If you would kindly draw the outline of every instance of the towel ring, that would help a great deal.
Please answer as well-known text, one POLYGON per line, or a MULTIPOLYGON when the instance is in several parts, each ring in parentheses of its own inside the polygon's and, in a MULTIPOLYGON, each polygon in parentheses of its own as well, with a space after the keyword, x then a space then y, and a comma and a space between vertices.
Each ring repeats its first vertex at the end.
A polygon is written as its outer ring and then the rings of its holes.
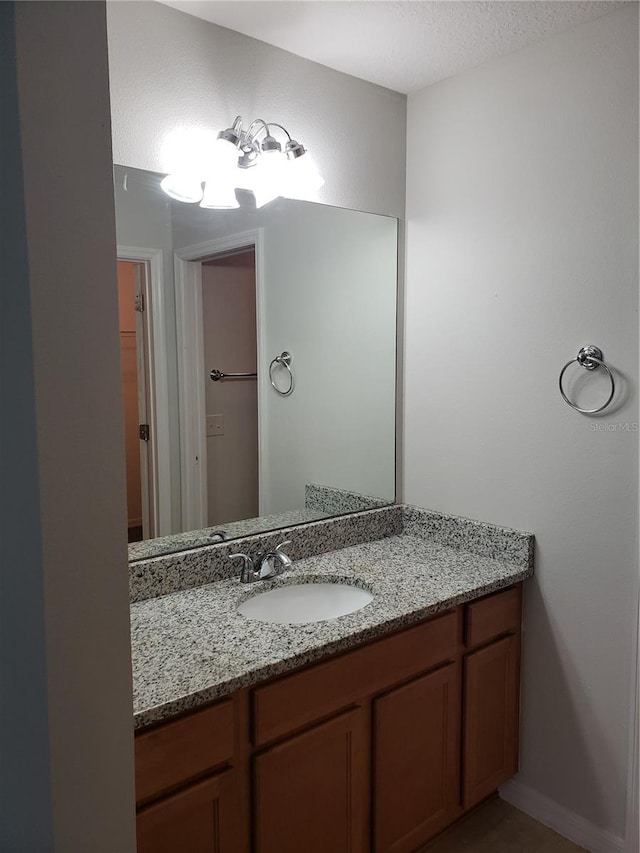
POLYGON ((277 393, 282 396, 289 396, 292 392, 294 388, 294 379, 290 364, 291 366, 292 357, 290 353, 284 350, 280 355, 275 357, 271 362, 269 366, 269 377, 272 386, 277 393), (274 380, 272 372, 275 364, 283 365, 289 371, 289 386, 287 390, 281 390, 276 384, 274 380))
POLYGON ((560 373, 559 380, 559 390, 565 402, 575 410, 584 414, 594 414, 603 411, 610 403, 613 398, 615 391, 615 382, 612 372, 609 367, 604 363, 602 351, 597 346, 589 345, 580 349, 577 356, 565 364, 560 373), (567 368, 575 362, 585 369, 590 371, 603 367, 608 375, 611 385, 611 390, 609 395, 604 404, 599 407, 591 409, 587 409, 581 408, 568 398, 563 389, 562 381, 567 368))

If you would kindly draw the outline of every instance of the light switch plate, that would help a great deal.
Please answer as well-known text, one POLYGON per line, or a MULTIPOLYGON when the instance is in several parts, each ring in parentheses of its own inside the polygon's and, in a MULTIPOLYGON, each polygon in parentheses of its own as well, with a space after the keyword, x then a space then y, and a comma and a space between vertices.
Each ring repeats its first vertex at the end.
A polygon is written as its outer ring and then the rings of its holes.
POLYGON ((224 414, 215 414, 217 415, 207 416, 206 421, 206 436, 209 437, 224 435, 224 414))

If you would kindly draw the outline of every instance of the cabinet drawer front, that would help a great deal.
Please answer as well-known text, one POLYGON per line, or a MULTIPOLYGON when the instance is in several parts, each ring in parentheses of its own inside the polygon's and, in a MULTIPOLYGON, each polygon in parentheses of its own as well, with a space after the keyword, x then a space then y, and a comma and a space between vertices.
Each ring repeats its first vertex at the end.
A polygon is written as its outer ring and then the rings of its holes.
POLYGON ((139 735, 135 739, 136 788, 136 799, 138 803, 149 799, 167 789, 180 784, 230 760, 233 754, 233 702, 229 700, 139 735))
POLYGON ((520 631, 521 621, 521 584, 466 605, 466 643, 468 647, 475 647, 503 634, 520 631))
POLYGON ((354 703, 452 658, 456 653, 458 642, 458 613, 453 611, 424 623, 307 669, 255 690, 253 695, 254 743, 259 746, 331 714, 354 703))
POLYGON ((233 786, 233 775, 231 771, 196 784, 162 800, 139 812, 137 819, 137 853, 201 853, 232 853, 238 849, 235 840, 237 827, 233 824, 235 792, 233 786))

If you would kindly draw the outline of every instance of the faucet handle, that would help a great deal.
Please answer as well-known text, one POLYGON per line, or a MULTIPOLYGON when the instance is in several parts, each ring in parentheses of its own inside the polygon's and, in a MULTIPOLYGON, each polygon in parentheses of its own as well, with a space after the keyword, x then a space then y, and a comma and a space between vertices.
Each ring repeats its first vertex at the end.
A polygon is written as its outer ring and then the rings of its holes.
POLYGON ((276 547, 273 553, 273 559, 277 558, 280 563, 280 571, 289 570, 292 566, 292 561, 288 554, 287 555, 283 549, 284 547, 292 544, 290 540, 285 540, 276 547))
POLYGON ((254 571, 253 561, 251 557, 243 553, 229 554, 229 560, 234 560, 239 559, 243 561, 240 573, 240 578, 242 582, 247 582, 252 579, 254 571))

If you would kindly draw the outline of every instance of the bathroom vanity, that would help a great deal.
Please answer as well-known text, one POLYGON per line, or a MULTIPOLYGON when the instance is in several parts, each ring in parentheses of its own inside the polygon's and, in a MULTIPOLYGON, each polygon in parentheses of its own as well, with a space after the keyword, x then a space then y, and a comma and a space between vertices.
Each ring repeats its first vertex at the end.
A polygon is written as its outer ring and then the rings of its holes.
POLYGON ((367 853, 411 853, 491 793, 517 770, 522 581, 532 574, 532 536, 401 506, 359 515, 396 514, 396 529, 387 530, 383 537, 298 560, 274 584, 337 580, 369 589, 374 600, 360 611, 325 622, 297 625, 267 624, 239 616, 238 603, 262 591, 263 584, 241 584, 231 577, 133 604, 132 621, 136 699, 136 781, 138 853, 250 853, 367 853))

